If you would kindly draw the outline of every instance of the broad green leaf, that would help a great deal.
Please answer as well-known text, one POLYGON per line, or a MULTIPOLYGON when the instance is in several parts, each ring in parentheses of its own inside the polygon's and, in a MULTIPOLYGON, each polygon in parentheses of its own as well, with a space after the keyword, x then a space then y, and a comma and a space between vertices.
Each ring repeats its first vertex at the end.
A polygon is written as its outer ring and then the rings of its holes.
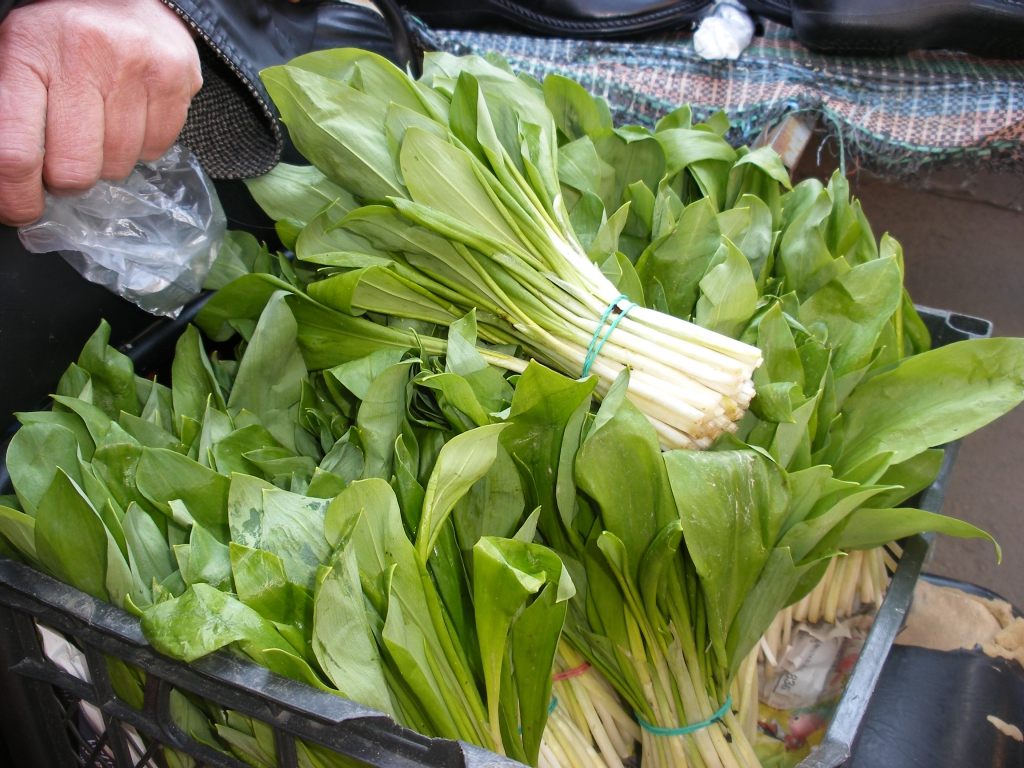
POLYGON ((392 259, 388 254, 374 247, 367 238, 351 231, 342 225, 345 215, 357 208, 349 209, 337 204, 314 217, 302 230, 298 236, 295 245, 296 256, 300 261, 311 262, 342 268, 359 267, 390 264, 392 259))
POLYGON ((558 165, 559 181, 583 193, 590 192, 596 195, 599 190, 600 180, 600 171, 599 160, 595 147, 589 136, 584 136, 559 148, 558 155, 558 165))
POLYGON ((254 478, 236 474, 231 477, 228 511, 231 528, 231 541, 244 546, 266 550, 282 558, 289 580, 309 588, 314 586, 318 566, 327 564, 330 557, 330 550, 324 538, 323 527, 327 501, 280 490, 254 478))
POLYGON ((108 346, 111 330, 105 319, 86 343, 78 360, 78 366, 89 373, 92 386, 92 402, 112 419, 116 419, 121 410, 134 415, 140 415, 141 408, 136 391, 134 370, 131 360, 119 352, 108 346))
MULTIPOLYGON (((69 429, 74 433, 78 446, 81 451, 83 460, 91 461, 95 447, 95 443, 84 420, 75 412, 51 411, 42 411, 22 412, 13 414, 21 424, 26 426, 30 424, 41 423, 55 424, 69 429)), ((104 422, 109 425, 109 420, 104 416, 104 422)), ((8 467, 10 461, 8 457, 8 467)))
POLYGON ((136 481, 140 492, 167 515, 171 514, 169 502, 173 500, 182 500, 193 518, 220 541, 225 543, 229 540, 228 523, 228 494, 230 483, 229 479, 176 452, 164 449, 143 448, 138 463, 136 481))
POLYGON ((405 190, 396 177, 383 127, 389 105, 348 86, 293 66, 275 66, 262 71, 261 78, 300 152, 330 179, 360 198, 382 199, 392 195, 405 197, 405 190))
POLYGON ((206 410, 208 400, 212 395, 214 407, 220 410, 226 410, 222 393, 206 354, 198 330, 190 324, 177 342, 172 369, 172 387, 174 412, 178 416, 185 415, 197 420, 201 420, 206 410))
POLYGON ((313 631, 313 647, 317 660, 327 676, 344 696, 365 705, 396 716, 381 667, 382 663, 364 608, 364 601, 354 549, 350 546, 342 551, 317 589, 314 606, 313 631))
POLYGON ((761 170, 773 179, 788 189, 793 189, 788 173, 778 153, 771 146, 765 146, 751 151, 736 161, 735 165, 740 166, 747 164, 752 164, 761 170))
POLYGON ((601 227, 587 252, 588 257, 594 262, 599 264, 619 250, 619 236, 627 220, 629 208, 628 204, 620 207, 601 227))
POLYGON ((244 180, 247 188, 261 208, 274 220, 293 219, 305 225, 326 207, 336 202, 352 211, 358 205, 349 192, 328 179, 315 166, 300 166, 279 163, 263 176, 244 180))
POLYGON ((934 482, 942 467, 945 451, 941 449, 928 449, 898 464, 890 465, 877 482, 882 485, 900 487, 890 491, 883 492, 866 502, 864 506, 874 508, 887 508, 894 507, 911 498, 934 482))
POLYGON ((719 248, 721 236, 714 206, 709 200, 701 199, 686 207, 683 211, 674 232, 657 248, 644 254, 637 263, 637 272, 643 284, 644 294, 649 300, 657 293, 656 283, 664 293, 668 311, 678 317, 688 320, 698 300, 698 286, 719 248))
POLYGON ((192 586, 180 597, 154 605, 143 613, 141 625, 146 638, 157 651, 180 660, 191 662, 227 645, 237 642, 240 648, 255 660, 267 666, 265 654, 273 649, 293 654, 295 650, 277 631, 271 623, 261 617, 257 612, 230 596, 206 584, 198 583, 192 586))
POLYGON ((63 470, 58 469, 49 487, 39 503, 35 523, 35 546, 39 562, 60 580, 97 598, 109 601, 111 597, 106 586, 108 535, 99 517, 77 484, 63 470))
MULTIPOLYGON (((203 582, 223 591, 235 591, 232 579, 232 565, 230 557, 229 547, 220 542, 198 523, 192 525, 188 544, 187 562, 183 564, 180 553, 185 545, 175 546, 175 553, 184 582, 189 585, 199 582, 203 582)), ((239 587, 239 599, 246 601, 241 595, 239 587)))
POLYGON ((779 254, 779 270, 785 278, 786 291, 796 291, 814 274, 831 263, 833 259, 825 243, 822 229, 832 206, 832 201, 827 191, 817 185, 820 190, 817 196, 808 200, 813 187, 800 185, 786 197, 801 205, 798 214, 793 206, 784 208, 785 219, 779 254), (796 213, 793 219, 788 218, 791 212, 796 213))
MULTIPOLYGON (((619 376, 604 399, 588 435, 580 447, 575 463, 575 480, 580 489, 599 506, 604 530, 611 532, 625 544, 630 567, 637 569, 648 546, 656 534, 677 516, 657 434, 646 418, 625 396, 630 376, 625 370, 619 376)), ((636 579, 635 569, 631 576, 636 579)))
POLYGON ((401 168, 413 200, 457 219, 481 233, 498 241, 521 246, 517 237, 505 222, 473 172, 473 162, 469 154, 419 128, 409 128, 401 152, 401 168))
POLYGON ((543 87, 544 100, 554 119, 557 127, 569 140, 573 141, 585 136, 594 137, 602 132, 603 127, 599 109, 593 97, 578 83, 568 78, 553 74, 549 74, 544 78, 543 87))
POLYGON ((233 542, 228 546, 229 566, 229 578, 234 584, 239 600, 255 610, 264 618, 278 626, 287 625, 294 627, 306 638, 312 638, 314 622, 314 590, 296 584, 288 579, 282 559, 273 553, 240 545, 233 542))
POLYGON ((465 495, 456 504, 451 513, 459 543, 467 561, 471 561, 470 552, 478 540, 484 536, 505 538, 511 535, 524 510, 525 503, 520 479, 514 463, 504 448, 498 445, 495 460, 485 475, 473 484, 465 495))
POLYGON ((837 378, 859 369, 868 363, 879 333, 900 304, 902 295, 901 278, 895 258, 880 259, 858 266, 831 281, 811 296, 800 308, 800 319, 807 327, 819 321, 828 327, 828 343, 833 351, 832 366, 837 378))
POLYGON ((476 428, 453 438, 441 449, 425 491, 422 514, 416 540, 417 549, 424 560, 432 549, 442 526, 455 505, 469 490, 472 485, 486 475, 497 456, 499 434, 506 428, 506 424, 495 424, 476 428))
POLYGON ((0 532, 13 547, 31 563, 36 564, 40 561, 36 551, 35 538, 35 519, 26 514, 5 506, 0 506, 0 532))
POLYGON ((410 281, 406 280, 379 266, 370 266, 336 275, 325 280, 311 283, 308 290, 311 297, 327 306, 350 315, 361 315, 368 311, 390 316, 405 317, 448 326, 458 318, 444 302, 410 281))
POLYGON ((577 238, 584 251, 588 251, 592 245, 603 225, 605 220, 605 210, 604 205, 600 198, 595 194, 588 192, 582 196, 580 200, 572 210, 570 214, 570 222, 577 238))
POLYGON ((596 376, 583 381, 574 381, 532 361, 518 381, 507 423, 511 425, 501 436, 501 443, 518 466, 528 508, 542 507, 539 529, 547 542, 555 549, 570 553, 581 548, 581 541, 574 546, 562 524, 556 498, 557 474, 566 427, 583 401, 589 402, 596 382, 596 376))
POLYGON ((737 339, 743 328, 756 311, 758 293, 749 262, 732 242, 723 237, 723 247, 726 251, 724 260, 709 269, 699 283, 701 295, 696 305, 696 323, 708 329, 737 339))
POLYGON ((63 469, 74 482, 81 484, 82 480, 78 462, 78 445, 75 434, 70 429, 55 423, 34 423, 20 428, 14 435, 7 450, 6 465, 16 492, 23 509, 32 516, 52 483, 59 469, 63 469))
POLYGON ((898 464, 928 448, 946 443, 970 433, 1010 410, 1024 400, 1024 340, 1005 338, 964 341, 934 349, 907 359, 894 369, 876 376, 856 388, 843 407, 845 445, 839 469, 855 466, 870 456, 883 451, 894 451, 893 463, 898 464))
POLYGON ((247 274, 231 282, 211 297, 196 316, 195 324, 214 341, 224 341, 232 337, 237 331, 231 326, 231 321, 242 319, 257 320, 274 293, 279 290, 291 291, 295 289, 288 283, 268 274, 247 274))
POLYGON ((166 539, 166 538, 149 515, 133 503, 127 510, 123 522, 124 537, 143 584, 150 585, 154 579, 160 583, 178 569, 166 539))
POLYGON ((719 452, 673 451, 665 454, 665 462, 679 517, 682 523, 687 549, 694 563, 707 599, 708 631, 720 663, 727 667, 726 642, 732 623, 771 555, 777 535, 784 521, 791 496, 785 482, 785 473, 755 451, 740 450, 719 452))
POLYGON ((372 381, 357 414, 356 425, 364 455, 363 478, 379 477, 390 478, 391 474, 395 441, 400 433, 409 397, 408 388, 410 368, 414 361, 409 360, 389 366, 372 381))
POLYGON ((633 183, 641 180, 650 189, 655 189, 665 174, 665 152, 654 137, 645 137, 629 142, 613 131, 603 131, 594 141, 597 152, 602 161, 610 165, 614 173, 607 181, 603 177, 600 195, 607 211, 618 209, 622 199, 623 191, 633 183))
POLYGON ((966 522, 942 515, 916 509, 902 507, 887 509, 860 509, 852 514, 839 539, 839 546, 845 550, 870 549, 920 533, 929 531, 962 538, 986 538, 994 544, 999 563, 1003 554, 999 545, 991 535, 966 522))
POLYGON ((690 130, 682 128, 672 128, 658 131, 654 136, 664 149, 666 157, 666 175, 670 178, 695 162, 710 160, 726 161, 731 166, 737 159, 736 153, 725 140, 716 134, 700 130, 690 130))
POLYGON ((243 409, 255 414, 280 443, 291 450, 295 449, 295 423, 301 391, 301 381, 306 375, 306 369, 296 341, 297 324, 284 299, 286 294, 281 290, 272 296, 263 311, 252 338, 240 363, 228 403, 231 414, 235 417, 243 409))

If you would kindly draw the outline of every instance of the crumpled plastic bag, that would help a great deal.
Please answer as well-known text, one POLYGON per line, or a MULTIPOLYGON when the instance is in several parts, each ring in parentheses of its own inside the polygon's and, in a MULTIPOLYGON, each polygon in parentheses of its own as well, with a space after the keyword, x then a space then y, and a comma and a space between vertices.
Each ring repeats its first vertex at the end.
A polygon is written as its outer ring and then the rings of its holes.
POLYGON ((30 253, 58 252, 86 279, 103 286, 151 313, 175 318, 185 304, 197 297, 224 238, 227 220, 212 182, 202 170, 196 157, 186 148, 176 144, 156 162, 138 162, 127 179, 115 182, 101 181, 84 195, 63 199, 47 194, 44 215, 35 223, 19 228, 19 239, 30 253))
POLYGON ((737 59, 748 46, 752 40, 755 29, 754 22, 744 7, 735 0, 718 0, 708 15, 704 17, 694 35, 693 39, 696 52, 705 60, 737 59))

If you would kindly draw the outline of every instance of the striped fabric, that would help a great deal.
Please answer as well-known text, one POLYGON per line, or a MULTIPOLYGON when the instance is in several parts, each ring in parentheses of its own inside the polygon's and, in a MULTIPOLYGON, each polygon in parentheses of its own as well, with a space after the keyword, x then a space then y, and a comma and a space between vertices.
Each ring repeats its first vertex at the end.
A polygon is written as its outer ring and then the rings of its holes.
POLYGON ((734 144, 749 143, 767 126, 774 125, 785 113, 801 110, 820 115, 833 133, 841 138, 846 160, 891 177, 909 176, 944 163, 1006 168, 1021 165, 1024 158, 1024 61, 992 61, 945 51, 917 52, 897 58, 857 58, 817 55, 800 46, 789 29, 766 21, 764 31, 736 62, 707 62, 696 55, 689 32, 630 42, 552 39, 418 28, 424 47, 460 54, 497 52, 505 57, 514 69, 540 77, 553 72, 570 77, 607 99, 618 123, 632 122, 652 126, 660 116, 683 103, 691 103, 696 117, 703 118, 720 109, 726 110, 733 126, 728 137, 734 144))

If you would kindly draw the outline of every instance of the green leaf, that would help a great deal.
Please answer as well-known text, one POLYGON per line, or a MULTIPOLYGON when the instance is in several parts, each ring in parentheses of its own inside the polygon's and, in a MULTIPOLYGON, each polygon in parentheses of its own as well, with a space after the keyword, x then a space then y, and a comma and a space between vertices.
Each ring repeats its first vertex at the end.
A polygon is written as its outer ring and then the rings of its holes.
MULTIPOLYGON (((183 564, 180 553, 185 545, 178 545, 175 550, 183 580, 189 586, 198 582, 206 583, 222 591, 236 591, 232 579, 232 566, 229 547, 220 542, 200 525, 196 522, 191 528, 189 540, 187 562, 183 564)), ((239 587, 239 599, 246 603, 239 587)))
POLYGON ((560 551, 571 552, 581 547, 572 545, 568 533, 563 528, 556 498, 558 470, 565 433, 573 415, 583 402, 589 403, 596 381, 596 376, 582 381, 574 381, 532 361, 518 381, 507 421, 511 426, 501 434, 501 443, 518 466, 528 507, 542 506, 539 528, 549 545, 560 551))
POLYGON ((133 562, 143 583, 149 585, 154 579, 158 582, 162 582, 176 570, 177 566, 165 537, 151 517, 135 504, 131 504, 125 514, 123 524, 124 537, 133 562))
POLYGON ((109 601, 111 597, 106 586, 108 535, 99 517, 77 484, 62 469, 58 469, 51 484, 40 501, 35 521, 35 546, 39 562, 60 580, 97 598, 109 601))
POLYGON ((355 553, 351 546, 341 551, 333 566, 320 583, 315 596, 313 627, 313 648, 320 666, 342 694, 348 698, 396 717, 382 669, 382 664, 370 625, 364 611, 364 601, 355 553))
POLYGON ((207 357, 198 330, 190 324, 177 342, 172 369, 172 391, 174 413, 178 416, 185 415, 196 420, 201 420, 206 410, 208 400, 212 395, 214 406, 220 410, 226 410, 223 396, 207 357))
POLYGON ((719 248, 721 236, 714 206, 708 199, 701 199, 685 207, 674 231, 659 247, 644 254, 637 263, 637 272, 643 284, 644 294, 649 300, 658 292, 656 285, 664 292, 669 313, 688 320, 698 300, 698 286, 719 248))
MULTIPOLYGON (((83 460, 91 461, 95 447, 95 443, 84 420, 77 414, 73 412, 53 411, 33 411, 16 413, 14 415, 22 425, 41 423, 55 424, 69 429, 74 433, 78 446, 81 451, 83 460)), ((104 415, 103 419, 106 424, 110 424, 104 415)))
POLYGON ((290 165, 286 163, 279 163, 263 176, 244 180, 249 192, 265 212, 274 220, 293 219, 305 225, 327 206, 339 201, 342 206, 351 210, 357 207, 357 203, 348 191, 330 181, 316 167, 290 165))
POLYGON ((275 292, 279 290, 294 291, 292 286, 276 277, 266 274, 248 274, 238 278, 221 289, 209 299, 195 318, 196 325, 214 341, 224 341, 232 337, 236 332, 229 322, 241 319, 257 320, 275 292))
POLYGON ((81 484, 82 480, 78 462, 78 444, 75 434, 70 429, 55 423, 36 423, 21 427, 11 440, 6 457, 6 465, 19 500, 26 512, 33 516, 43 497, 51 485, 59 469, 63 469, 75 483, 81 484))
POLYGON ((583 193, 590 192, 597 195, 601 181, 599 159, 594 145, 588 135, 560 147, 558 151, 558 167, 559 181, 583 193))
POLYGON ((330 179, 359 198, 382 199, 392 195, 404 197, 406 192, 395 174, 383 127, 389 105, 350 87, 294 66, 276 66, 261 71, 261 78, 300 152, 330 179))
POLYGON ((287 577, 283 560, 273 553, 240 545, 233 542, 228 546, 229 566, 229 580, 233 581, 239 600, 256 611, 264 618, 278 626, 287 625, 296 628, 308 643, 313 636, 314 618, 314 591, 290 581, 287 577))
POLYGON ((827 191, 821 188, 818 183, 819 193, 813 198, 809 197, 814 187, 800 185, 786 198, 794 204, 783 209, 785 218, 779 253, 779 266, 785 278, 785 288, 787 292, 797 290, 814 274, 831 263, 833 259, 825 243, 822 228, 832 208, 832 201, 827 191))
MULTIPOLYGON (((643 555, 656 534, 677 516, 657 434, 644 415, 626 397, 629 378, 628 368, 620 374, 604 399, 592 426, 576 457, 575 476, 578 487, 600 507, 602 526, 624 542, 630 564, 634 569, 639 568, 643 555)), ((636 571, 630 575, 636 579, 636 571)))
POLYGON ((720 664, 727 667, 726 640, 733 621, 769 559, 792 497, 785 483, 785 473, 757 452, 741 450, 717 452, 673 451, 665 454, 665 464, 689 553, 695 566, 706 596, 709 634, 720 664))
POLYGON ((1024 340, 1005 338, 964 341, 935 349, 907 359, 894 369, 876 376, 857 387, 847 400, 843 408, 845 445, 839 469, 855 466, 865 459, 879 452, 894 451, 893 463, 898 464, 928 448, 946 443, 970 433, 1010 410, 1024 400, 1024 340))
POLYGON ((601 227, 587 252, 588 257, 594 262, 599 264, 619 250, 619 237, 628 217, 629 204, 620 207, 601 227))
POLYGON ((552 115, 559 130, 571 141, 587 136, 593 138, 602 132, 603 126, 599 110, 594 98, 578 83, 568 78, 549 73, 544 79, 543 92, 545 102, 552 115))
POLYGON ((296 256, 300 261, 311 262, 342 268, 362 267, 376 265, 386 265, 391 263, 392 257, 371 244, 370 240, 350 230, 342 225, 346 215, 357 208, 347 209, 340 205, 335 205, 316 216, 304 227, 298 236, 295 245, 296 256))
MULTIPOLYGON (((191 662, 227 645, 237 642, 240 648, 255 660, 272 668, 277 665, 267 664, 267 652, 274 650, 294 654, 295 650, 277 631, 270 622, 264 619, 255 611, 234 598, 206 584, 198 583, 190 587, 181 597, 156 604, 143 613, 141 624, 145 637, 157 651, 180 660, 191 662)), ((310 669, 310 676, 315 679, 310 669)))
POLYGON ((308 290, 310 296, 322 304, 350 315, 360 315, 368 311, 395 317, 406 317, 449 326, 458 317, 445 302, 412 283, 379 266, 370 266, 336 275, 325 280, 311 283, 308 290))
POLYGON ((516 235, 505 222, 473 172, 473 161, 469 154, 419 128, 409 128, 402 146, 401 157, 402 171, 413 200, 455 218, 483 234, 501 242, 522 247, 516 235))
POLYGON ((726 161, 730 166, 737 161, 736 153, 721 136, 703 130, 689 130, 682 128, 672 128, 658 131, 654 136, 664 149, 666 157, 666 175, 670 178, 695 162, 710 160, 726 161))
POLYGON ((505 538, 511 535, 524 510, 525 505, 523 492, 516 466, 504 448, 499 444, 494 462, 485 475, 473 484, 465 495, 456 504, 451 513, 460 547, 465 554, 466 562, 471 562, 470 552, 478 540, 484 536, 505 538))
POLYGON ((417 549, 424 560, 432 549, 443 525, 457 502, 469 491, 470 487, 486 474, 496 459, 499 434, 506 428, 506 424, 495 424, 477 428, 456 436, 446 443, 439 454, 425 491, 422 514, 416 539, 417 549))
POLYGON ((889 509, 860 509, 852 514, 839 539, 839 547, 846 550, 870 549, 920 533, 929 531, 962 538, 986 538, 994 544, 999 563, 1003 554, 999 545, 991 535, 966 522, 942 515, 916 509, 901 507, 889 509))
POLYGON ((327 565, 331 553, 324 535, 324 517, 328 504, 326 500, 304 496, 280 490, 256 478, 236 474, 231 477, 228 507, 232 542, 249 547, 262 549, 277 555, 282 559, 290 581, 309 588, 314 587, 318 565, 327 565))
POLYGON ((834 279, 811 296, 800 308, 800 319, 807 327, 816 322, 825 323, 828 328, 828 343, 833 351, 832 366, 837 378, 859 369, 868 363, 880 332, 900 304, 902 294, 901 279, 898 266, 894 258, 876 260, 858 266, 834 279))
POLYGON ((136 416, 140 414, 141 408, 136 391, 134 369, 130 359, 108 346, 111 328, 104 320, 86 343, 79 357, 78 365, 90 374, 92 386, 92 402, 112 419, 116 419, 121 410, 136 416))
POLYGON ((391 477, 395 441, 401 432, 409 396, 408 387, 410 368, 414 361, 408 360, 390 366, 376 377, 368 389, 357 414, 356 425, 364 454, 364 464, 362 478, 380 477, 387 478, 391 477))
POLYGON ((167 515, 171 515, 169 501, 182 500, 192 517, 224 544, 229 540, 228 523, 228 494, 230 483, 229 479, 176 452, 164 449, 143 448, 138 463, 136 482, 139 490, 145 497, 167 515))
POLYGON ((864 506, 878 509, 894 507, 911 498, 932 484, 937 477, 941 469, 945 453, 944 449, 928 449, 898 464, 890 465, 877 481, 880 485, 901 487, 880 494, 865 502, 864 506))
POLYGON ((594 141, 599 157, 613 169, 613 175, 602 182, 600 195, 607 210, 613 210, 619 207, 625 189, 640 180, 650 189, 656 189, 658 184, 665 175, 665 152, 654 137, 643 137, 638 140, 628 142, 615 132, 605 130, 594 141))
POLYGON ((26 514, 5 506, 0 505, 0 532, 13 547, 31 563, 40 565, 35 543, 35 519, 26 514))
POLYGON ((757 310, 758 292, 749 263, 736 246, 727 238, 723 238, 723 246, 726 251, 724 261, 709 269, 699 283, 702 294, 696 305, 696 321, 699 326, 737 339, 743 328, 757 310))
POLYGON ((793 189, 788 173, 778 153, 771 146, 765 146, 751 151, 736 161, 735 166, 750 164, 755 166, 787 189, 793 189))
POLYGON ((295 424, 301 392, 301 381, 306 377, 306 369, 296 341, 297 324, 284 299, 286 294, 280 290, 272 296, 264 309, 245 353, 240 363, 228 403, 231 414, 235 416, 244 409, 258 416, 263 424, 284 447, 295 451, 295 424))

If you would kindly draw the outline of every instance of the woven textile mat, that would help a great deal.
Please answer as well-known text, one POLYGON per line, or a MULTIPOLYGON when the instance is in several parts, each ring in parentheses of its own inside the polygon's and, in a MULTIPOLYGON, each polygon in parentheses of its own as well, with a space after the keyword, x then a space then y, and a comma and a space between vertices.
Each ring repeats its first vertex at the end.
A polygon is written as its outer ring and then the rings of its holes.
POLYGON ((527 72, 541 79, 549 72, 571 77, 608 101, 617 123, 637 123, 652 127, 659 117, 685 102, 693 105, 695 118, 703 119, 724 108, 733 126, 727 137, 735 144, 748 143, 788 113, 800 110, 822 118, 834 135, 840 138, 846 160, 889 177, 907 177, 941 165, 952 164, 1003 169, 1024 166, 1024 61, 994 61, 946 51, 917 52, 897 58, 857 58, 817 55, 798 44, 791 30, 766 21, 763 32, 736 62, 708 62, 696 55, 689 31, 629 42, 556 39, 435 29, 417 26, 423 47, 458 54, 502 54, 515 70, 527 72))

